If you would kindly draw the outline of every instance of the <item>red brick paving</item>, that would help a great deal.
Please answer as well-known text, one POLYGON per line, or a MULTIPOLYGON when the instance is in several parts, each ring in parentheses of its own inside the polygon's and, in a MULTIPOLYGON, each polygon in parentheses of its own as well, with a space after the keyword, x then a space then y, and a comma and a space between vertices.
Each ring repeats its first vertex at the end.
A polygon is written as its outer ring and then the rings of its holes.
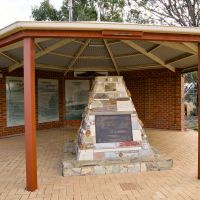
POLYGON ((8 138, 0 139, 0 200, 86 200, 153 200, 162 199, 175 200, 173 199, 183 200, 200 199, 200 182, 197 178, 197 132, 191 131, 182 132, 176 131, 167 131, 151 129, 146 130, 151 145, 160 150, 160 152, 173 158, 174 162, 173 170, 157 172, 146 172, 134 174, 115 174, 103 176, 71 177, 61 177, 61 163, 63 154, 62 150, 64 141, 72 139, 74 130, 70 129, 62 128, 60 129, 55 129, 39 131, 37 138, 38 169, 39 189, 32 193, 25 191, 25 171, 24 136, 19 136, 8 138))

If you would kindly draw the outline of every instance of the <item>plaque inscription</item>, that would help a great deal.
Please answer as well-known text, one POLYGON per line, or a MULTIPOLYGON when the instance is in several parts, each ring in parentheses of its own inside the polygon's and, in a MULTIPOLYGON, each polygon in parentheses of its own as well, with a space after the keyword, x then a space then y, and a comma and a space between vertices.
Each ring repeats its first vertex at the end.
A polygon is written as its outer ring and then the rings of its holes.
POLYGON ((127 114, 122 114, 124 115, 97 115, 95 116, 96 134, 96 143, 109 143, 120 142, 131 141, 133 140, 132 131, 131 119, 131 115, 127 114))

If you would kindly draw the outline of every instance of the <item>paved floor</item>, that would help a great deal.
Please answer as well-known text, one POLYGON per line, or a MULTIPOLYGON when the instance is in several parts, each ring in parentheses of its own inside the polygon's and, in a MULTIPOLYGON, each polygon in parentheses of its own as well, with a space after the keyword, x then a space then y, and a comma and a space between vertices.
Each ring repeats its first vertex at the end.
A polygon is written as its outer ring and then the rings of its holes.
POLYGON ((0 200, 24 200, 28 199, 37 200, 109 200, 117 199, 126 200, 148 200, 167 199, 171 200, 176 199, 181 200, 200 199, 200 181, 196 179, 197 171, 197 132, 189 131, 183 132, 152 130, 147 130, 147 134, 151 145, 160 150, 160 152, 166 154, 174 159, 174 165, 173 169, 169 171, 153 172, 147 172, 135 174, 123 174, 100 176, 74 177, 61 177, 61 162, 63 154, 62 152, 63 144, 66 140, 71 140, 73 130, 55 129, 38 132, 37 142, 39 189, 32 193, 24 191, 25 181, 24 139, 22 135, 10 138, 0 139, 0 200))

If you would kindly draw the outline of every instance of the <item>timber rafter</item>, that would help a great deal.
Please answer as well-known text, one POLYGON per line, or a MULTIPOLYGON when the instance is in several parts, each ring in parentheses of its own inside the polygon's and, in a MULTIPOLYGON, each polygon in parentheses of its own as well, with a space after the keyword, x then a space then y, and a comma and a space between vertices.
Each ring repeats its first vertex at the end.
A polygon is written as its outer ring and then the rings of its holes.
MULTIPOLYGON (((54 50, 67 44, 68 43, 72 42, 74 40, 70 39, 62 39, 64 40, 60 40, 60 41, 55 43, 55 44, 49 46, 45 49, 40 51, 35 54, 35 59, 37 59, 54 50)), ((23 61, 19 63, 17 63, 15 64, 10 66, 9 68, 9 72, 10 72, 22 66, 23 65, 23 61)))
POLYGON ((136 50, 143 54, 149 58, 153 60, 157 63, 158 63, 164 67, 165 67, 170 70, 174 72, 175 72, 175 68, 172 65, 168 64, 167 64, 161 59, 157 56, 152 53, 147 51, 143 48, 137 44, 135 42, 126 40, 122 40, 122 42, 126 44, 136 50))

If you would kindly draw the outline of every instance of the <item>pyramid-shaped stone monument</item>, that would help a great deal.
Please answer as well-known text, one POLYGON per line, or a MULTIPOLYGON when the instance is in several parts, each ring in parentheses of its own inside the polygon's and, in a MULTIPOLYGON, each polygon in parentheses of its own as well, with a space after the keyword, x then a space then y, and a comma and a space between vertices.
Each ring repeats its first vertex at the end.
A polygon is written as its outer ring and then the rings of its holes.
MULTIPOLYGON (((77 135, 74 148, 77 157, 68 162, 66 157, 63 163, 63 175, 75 175, 98 174, 144 171, 151 170, 169 169, 172 165, 172 160, 164 158, 149 145, 142 123, 138 117, 135 107, 132 100, 131 95, 126 86, 122 76, 103 76, 95 78, 91 92, 89 95, 88 105, 83 114, 82 122, 77 135)), ((70 143, 66 143, 65 148, 65 152, 69 152, 71 147, 74 147, 70 143)))
POLYGON ((84 113, 83 120, 78 133, 77 156, 77 160, 107 160, 105 159, 113 160, 121 158, 128 158, 134 155, 143 148, 148 149, 149 147, 147 142, 145 133, 142 127, 142 124, 138 117, 138 116, 129 92, 126 87, 122 76, 108 76, 106 77, 98 77, 95 79, 92 91, 89 97, 88 107, 84 113))

